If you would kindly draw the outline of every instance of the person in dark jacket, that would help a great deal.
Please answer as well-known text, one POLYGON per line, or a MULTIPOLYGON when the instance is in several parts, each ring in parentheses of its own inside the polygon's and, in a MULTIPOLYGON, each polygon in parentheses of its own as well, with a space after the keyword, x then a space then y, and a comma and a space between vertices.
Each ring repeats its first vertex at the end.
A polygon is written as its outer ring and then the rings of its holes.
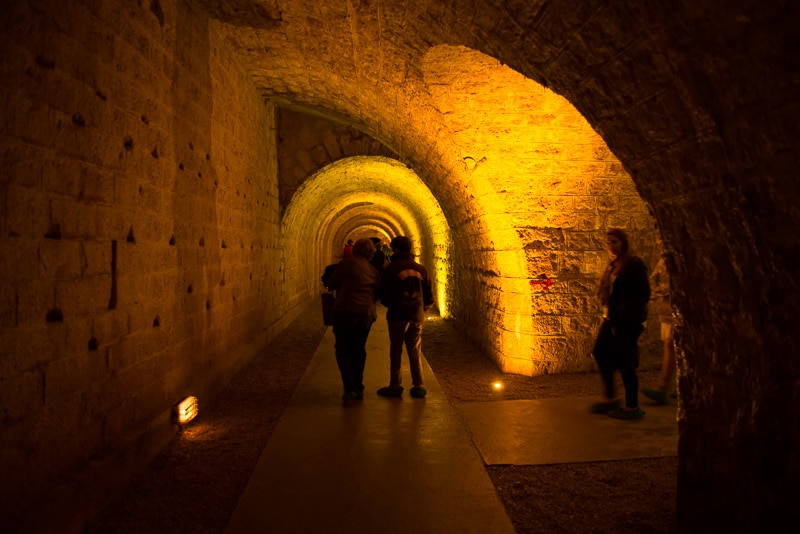
POLYGON ((336 298, 332 309, 334 317, 333 324, 333 331, 335 338, 335 352, 344 390, 343 401, 363 400, 363 376, 366 360, 366 343, 372 325, 377 317, 376 309, 377 291, 380 281, 378 273, 369 262, 375 250, 372 241, 368 239, 358 239, 353 246, 353 258, 340 260, 327 282, 327 288, 336 292, 336 298))
POLYGON ((604 413, 617 419, 641 419, 646 413, 638 405, 638 378, 636 372, 639 362, 638 338, 643 331, 648 311, 648 303, 651 294, 647 269, 642 259, 632 254, 627 234, 620 228, 610 228, 606 234, 606 245, 612 258, 601 279, 597 295, 604 308, 604 318, 593 352, 604 386, 605 400, 591 405, 592 413, 604 413), (625 391, 625 404, 622 408, 615 396, 613 371, 619 369, 625 391))
POLYGON ((379 389, 377 393, 383 396, 400 396, 403 392, 401 373, 402 350, 405 345, 408 356, 413 385, 410 391, 411 397, 424 398, 427 392, 424 385, 420 354, 422 326, 425 319, 425 312, 434 304, 430 280, 426 268, 414 260, 411 240, 406 236, 397 236, 389 243, 392 250, 391 262, 382 272, 379 293, 380 300, 387 308, 387 319, 390 342, 390 382, 388 386, 379 389))
POLYGON ((388 259, 382 249, 382 242, 380 238, 376 237, 369 238, 373 243, 375 247, 375 252, 370 262, 380 274, 381 273, 388 259))

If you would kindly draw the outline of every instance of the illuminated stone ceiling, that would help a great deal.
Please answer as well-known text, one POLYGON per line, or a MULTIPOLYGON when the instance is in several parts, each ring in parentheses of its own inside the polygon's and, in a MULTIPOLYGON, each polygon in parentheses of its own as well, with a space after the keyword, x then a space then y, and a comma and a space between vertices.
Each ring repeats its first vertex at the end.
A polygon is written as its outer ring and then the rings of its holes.
MULTIPOLYGON (((419 244, 422 261, 435 269, 440 311, 452 310, 482 338, 503 369, 530 374, 569 364, 555 353, 564 353, 564 343, 551 344, 552 335, 565 336, 563 325, 544 331, 535 316, 553 309, 528 282, 535 276, 569 279, 594 276, 604 260, 589 234, 606 224, 615 211, 625 206, 628 221, 649 232, 653 227, 629 177, 598 135, 568 101, 491 57, 467 46, 479 43, 467 29, 493 22, 488 12, 462 24, 453 21, 446 5, 415 6, 404 2, 204 2, 212 16, 211 28, 232 52, 267 101, 355 127, 385 145, 395 155, 398 166, 376 160, 387 171, 383 180, 375 180, 370 158, 350 159, 346 166, 330 164, 294 193, 284 218, 288 278, 315 281, 321 268, 335 259, 345 239, 369 234, 385 237, 399 231, 410 233, 419 244), (300 243, 313 243, 313 257, 304 258, 300 243), (397 179, 398 169, 409 175, 397 179)), ((586 317, 586 305, 580 301, 559 311, 586 317)), ((586 339, 570 350, 582 354, 586 339)))

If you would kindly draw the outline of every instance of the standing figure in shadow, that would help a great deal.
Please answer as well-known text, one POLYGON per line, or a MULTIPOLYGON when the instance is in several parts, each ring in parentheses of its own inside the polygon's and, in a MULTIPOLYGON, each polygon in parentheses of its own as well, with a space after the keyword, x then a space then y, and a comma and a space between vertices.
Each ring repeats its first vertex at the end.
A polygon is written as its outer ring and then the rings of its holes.
POLYGON ((397 236, 389 243, 393 253, 389 265, 385 267, 382 273, 379 293, 381 301, 387 308, 387 319, 390 342, 390 384, 377 390, 378 396, 399 397, 403 392, 401 368, 403 347, 405 344, 412 381, 412 387, 409 392, 413 398, 424 398, 427 393, 424 383, 421 359, 421 334, 426 311, 432 307, 434 303, 430 278, 425 267, 415 261, 410 238, 403 236, 397 236))
POLYGON ((353 257, 339 262, 327 282, 327 289, 337 292, 333 308, 333 332, 335 336, 335 352, 344 390, 343 401, 353 401, 362 400, 364 391, 363 378, 366 360, 366 344, 371 327, 377 317, 376 309, 377 291, 380 281, 378 271, 369 263, 375 251, 371 239, 358 239, 354 244, 352 250, 353 257))
POLYGON ((606 244, 611 260, 601 278, 597 295, 604 308, 604 318, 593 351, 604 386, 604 400, 591 405, 590 411, 594 413, 604 413, 614 418, 627 420, 640 419, 646 414, 638 405, 638 379, 636 371, 639 364, 638 340, 644 329, 651 292, 648 277, 647 267, 641 258, 631 253, 628 236, 623 229, 611 228, 606 233, 606 244), (614 390, 614 372, 619 369, 625 391, 625 405, 621 407, 614 390))
POLYGON ((371 240, 375 247, 375 252, 370 262, 380 274, 388 262, 388 259, 382 249, 382 242, 380 238, 376 237, 372 237, 371 240))
POLYGON ((672 313, 670 291, 670 281, 664 257, 663 242, 659 236, 657 242, 660 258, 650 277, 652 293, 652 301, 656 309, 660 324, 660 334, 663 345, 663 359, 659 383, 655 389, 649 388, 642 388, 642 393, 650 399, 661 405, 668 403, 670 397, 677 398, 675 386, 676 364, 676 354, 673 333, 675 319, 672 313))

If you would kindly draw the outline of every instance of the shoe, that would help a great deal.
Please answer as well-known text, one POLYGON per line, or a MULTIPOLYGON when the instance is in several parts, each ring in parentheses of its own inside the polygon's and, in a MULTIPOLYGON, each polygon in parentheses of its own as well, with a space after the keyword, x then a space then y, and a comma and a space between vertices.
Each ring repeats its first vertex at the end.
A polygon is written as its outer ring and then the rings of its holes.
POLYGON ((668 394, 666 391, 662 391, 649 388, 642 388, 642 394, 648 398, 654 401, 658 404, 663 405, 668 403, 668 394))
POLYGON ((620 400, 613 400, 615 401, 593 403, 588 410, 592 413, 598 414, 602 414, 607 413, 615 409, 619 408, 620 404, 620 400))
POLYGON ((363 400, 363 392, 357 391, 346 391, 342 397, 342 401, 356 401, 363 400))
POLYGON ((383 387, 377 390, 377 394, 381 396, 400 397, 405 389, 401 386, 394 386, 390 385, 390 386, 383 387))
POLYGON ((635 410, 627 410, 620 407, 607 413, 608 416, 616 419, 627 420, 635 420, 642 419, 646 412, 637 407, 635 410))
POLYGON ((425 387, 421 386, 415 386, 410 389, 410 395, 415 398, 423 398, 425 397, 427 392, 425 387))

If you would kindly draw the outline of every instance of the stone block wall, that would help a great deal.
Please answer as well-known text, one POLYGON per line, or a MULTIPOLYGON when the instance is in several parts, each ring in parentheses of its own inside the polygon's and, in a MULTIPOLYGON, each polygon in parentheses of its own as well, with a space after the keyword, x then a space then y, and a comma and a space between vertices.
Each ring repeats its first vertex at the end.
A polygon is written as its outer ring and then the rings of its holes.
MULTIPOLYGON (((452 145, 458 149, 453 169, 434 191, 447 213, 456 242, 449 269, 454 278, 451 307, 456 327, 491 355, 504 371, 525 374, 591 371, 594 365, 590 352, 600 319, 599 304, 594 297, 597 281, 609 258, 604 249, 604 232, 610 226, 621 226, 629 232, 635 249, 652 268, 657 263, 655 224, 628 174, 585 119, 564 99, 483 54, 461 47, 438 46, 427 52, 424 72, 434 107, 448 111, 439 131, 450 131, 452 145), (534 283, 542 276, 554 283, 547 289, 534 283)), ((659 362, 656 324, 642 340, 654 366, 659 362)))
POLYGON ((336 116, 325 117, 309 114, 309 110, 282 108, 278 108, 279 146, 278 160, 281 208, 285 210, 292 197, 304 180, 334 161, 353 156, 375 156, 396 157, 395 153, 386 146, 366 133, 360 131, 345 122, 335 122, 336 116))
MULTIPOLYGON (((462 47, 437 46, 425 54, 418 93, 428 98, 384 109, 387 119, 373 128, 394 150, 353 128, 311 111, 281 110, 279 167, 282 203, 291 201, 305 179, 333 168, 332 163, 355 154, 406 153, 413 169, 432 191, 447 216, 447 241, 440 235, 422 235, 419 241, 430 256, 424 259, 445 280, 438 303, 456 327, 494 359, 503 371, 525 374, 591 371, 595 365, 590 353, 601 312, 594 296, 598 278, 609 258, 604 250, 604 231, 611 225, 627 229, 639 254, 653 267, 657 260, 654 224, 630 177, 586 120, 564 99, 479 52, 462 47), (536 283, 542 274, 554 284, 546 289, 536 283), (426 145, 433 136, 438 144, 426 145)), ((659 365, 661 354, 654 320, 643 340, 646 364, 659 365)), ((379 218, 364 211, 334 233, 342 237, 359 225, 381 224, 379 218)), ((364 185, 361 201, 388 209, 377 190, 364 185)), ((315 195, 331 195, 321 206, 340 202, 341 187, 318 188, 315 195)), ((308 261, 288 263, 285 269, 303 271, 296 276, 317 281, 318 274, 305 272, 308 261)), ((424 208, 414 223, 433 232, 437 224, 425 224, 424 208)), ((349 170, 351 181, 359 178, 359 168, 349 170)))
MULTIPOLYGON (((29 513, 42 503, 52 509, 68 510, 70 499, 103 500, 103 487, 90 482, 121 483, 174 435, 171 406, 190 393, 206 400, 292 318, 294 312, 281 301, 282 287, 274 108, 265 103, 225 51, 202 12, 181 1, 165 0, 121 5, 113 2, 16 2, 0 15, 1 42, 0 95, 3 119, 0 134, 0 380, 0 525, 45 517, 29 513)), ((53 525, 68 519, 53 515, 53 525)))

